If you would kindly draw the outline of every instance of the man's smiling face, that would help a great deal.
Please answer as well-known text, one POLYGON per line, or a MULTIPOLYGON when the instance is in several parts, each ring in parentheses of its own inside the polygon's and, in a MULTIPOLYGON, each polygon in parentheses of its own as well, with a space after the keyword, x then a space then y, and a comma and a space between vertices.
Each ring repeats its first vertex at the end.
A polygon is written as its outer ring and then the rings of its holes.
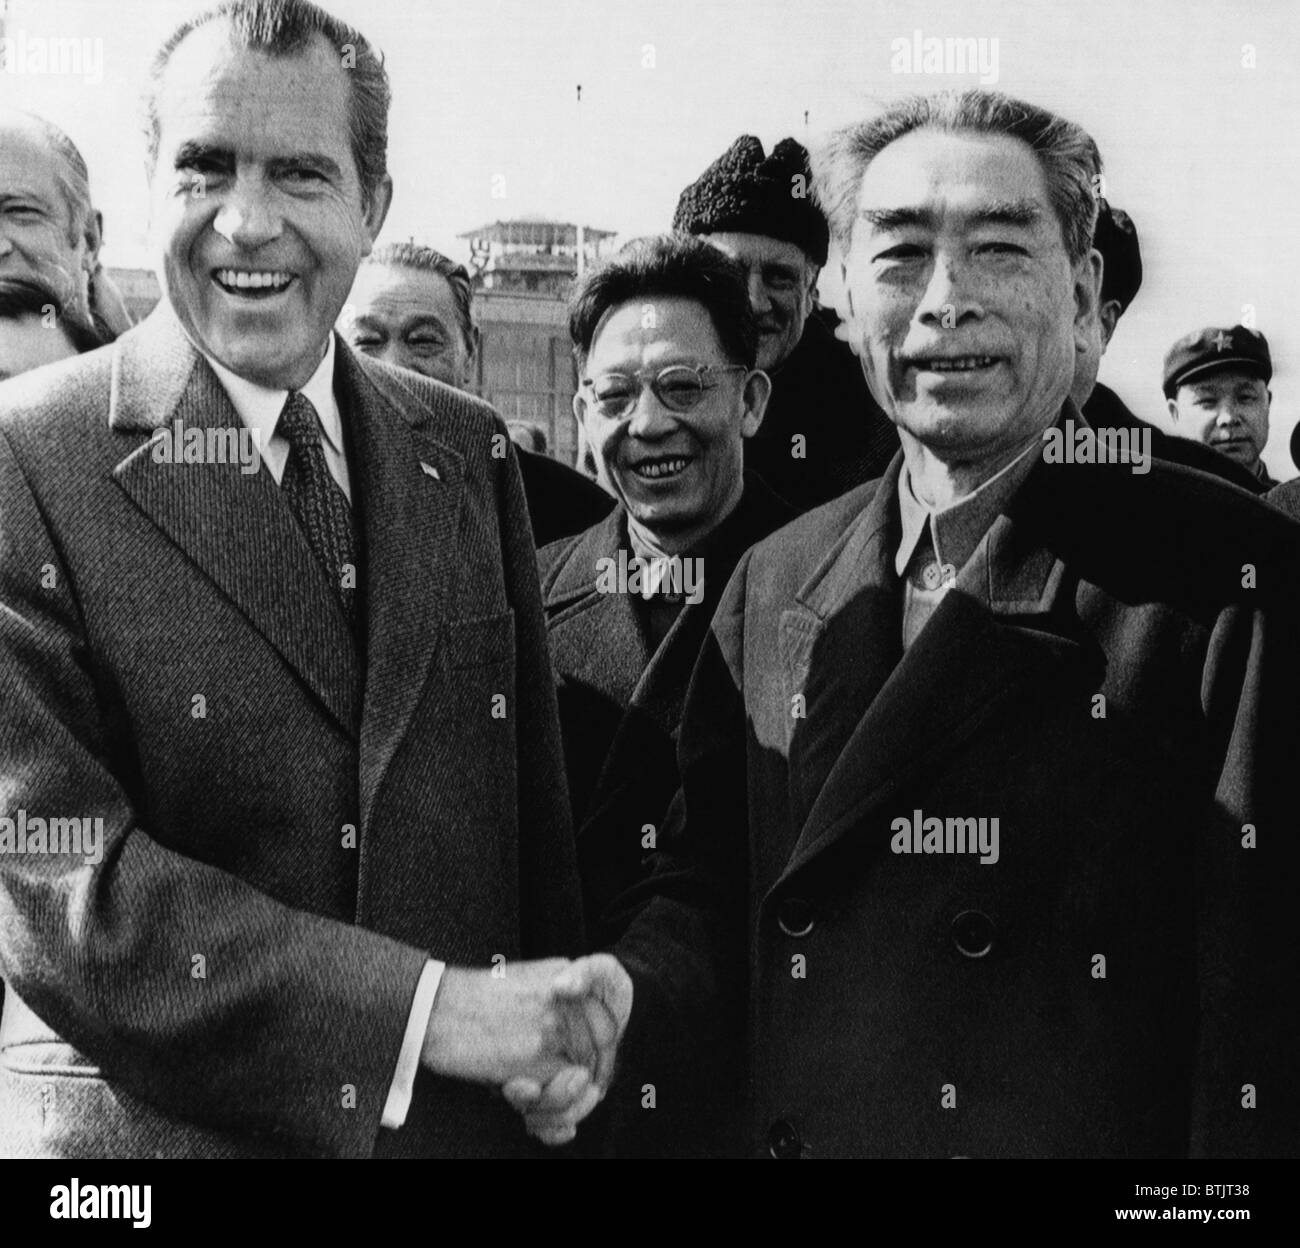
POLYGON ((874 395, 899 426, 933 449, 967 457, 993 456, 1023 444, 1051 423, 1070 388, 1077 348, 1086 344, 1086 330, 1094 316, 1100 273, 1095 256, 1072 266, 1037 157, 1026 144, 1008 136, 924 129, 913 132, 888 145, 867 167, 859 189, 857 220, 844 266, 851 325, 874 395))
POLYGON ((233 46, 227 28, 217 21, 190 34, 174 52, 158 92, 159 148, 151 186, 152 226, 161 254, 160 274, 165 293, 194 343, 241 377, 272 388, 299 388, 313 373, 363 257, 369 253, 388 207, 390 188, 386 183, 366 207, 349 140, 349 84, 339 57, 321 36, 299 55, 277 58, 233 46))
POLYGON ((593 338, 583 374, 593 386, 580 388, 573 405, 597 459, 599 480, 625 505, 630 515, 660 540, 680 549, 700 539, 725 516, 743 491, 742 439, 758 429, 771 386, 765 376, 727 359, 707 309, 692 299, 666 296, 649 305, 639 300, 615 306, 602 319, 593 338), (704 394, 690 411, 674 411, 663 404, 648 384, 617 380, 641 372, 654 376, 674 365, 709 368, 704 394), (616 393, 635 394, 626 412, 606 416, 596 397, 616 393))

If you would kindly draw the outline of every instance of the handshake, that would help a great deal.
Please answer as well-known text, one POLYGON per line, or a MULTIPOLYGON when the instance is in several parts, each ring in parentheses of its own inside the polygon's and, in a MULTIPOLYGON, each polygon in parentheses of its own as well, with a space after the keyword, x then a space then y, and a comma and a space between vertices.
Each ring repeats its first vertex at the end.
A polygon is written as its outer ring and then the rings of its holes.
POLYGON ((633 984, 622 965, 610 954, 595 954, 573 961, 562 958, 502 964, 489 971, 450 967, 445 968, 422 1048, 421 1063, 438 1075, 498 1085, 513 1108, 522 1115, 529 1133, 550 1146, 572 1141, 578 1125, 602 1100, 613 1078, 617 1049, 625 1031, 632 1008, 633 984))

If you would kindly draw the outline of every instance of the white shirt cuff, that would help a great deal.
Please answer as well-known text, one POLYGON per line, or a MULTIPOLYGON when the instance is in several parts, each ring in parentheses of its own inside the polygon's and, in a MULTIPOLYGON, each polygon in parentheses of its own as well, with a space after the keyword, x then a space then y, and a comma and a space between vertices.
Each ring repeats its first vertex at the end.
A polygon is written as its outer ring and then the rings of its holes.
POLYGON ((431 958, 425 965, 416 987, 408 1022, 381 1121, 384 1128, 397 1129, 404 1125, 409 1110, 424 1041, 434 1002, 446 964, 431 958))

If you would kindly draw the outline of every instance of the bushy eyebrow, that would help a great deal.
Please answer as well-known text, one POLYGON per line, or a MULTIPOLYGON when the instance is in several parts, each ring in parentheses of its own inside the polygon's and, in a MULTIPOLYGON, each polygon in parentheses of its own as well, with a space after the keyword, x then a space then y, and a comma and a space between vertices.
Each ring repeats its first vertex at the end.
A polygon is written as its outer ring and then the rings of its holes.
POLYGON ((174 165, 178 169, 201 160, 216 161, 230 161, 233 155, 230 151, 211 144, 190 140, 179 145, 174 156, 174 165))
POLYGON ((408 333, 418 329, 434 328, 443 333, 449 333, 448 327, 441 317, 433 313, 422 313, 405 322, 403 326, 404 331, 408 333))
MULTIPOLYGON (((400 321, 399 325, 402 332, 407 333, 417 329, 434 328, 444 333, 450 332, 444 319, 432 311, 414 314, 407 320, 400 321)), ((352 322, 355 327, 382 330, 386 329, 389 322, 376 312, 361 312, 353 315, 352 322)))
POLYGON ((761 272, 765 275, 773 275, 798 279, 802 274, 802 269, 794 264, 786 261, 765 261, 760 266, 761 272))
MULTIPOLYGON (((1262 378, 1241 378, 1232 382, 1230 387, 1235 393, 1247 392, 1253 395, 1258 395, 1261 384, 1266 389, 1268 383, 1264 383, 1262 378)), ((1196 398, 1209 397, 1218 397, 1221 389, 1212 382, 1188 382, 1196 398)))
MULTIPOLYGON (((995 202, 969 214, 966 219, 971 226, 997 225, 1021 228, 1031 227, 1042 219, 1043 213, 1039 204, 1033 200, 1018 199, 995 202)), ((936 230, 938 218, 934 211, 927 208, 906 207, 893 209, 862 209, 858 216, 880 231, 891 232, 910 227, 936 230)))
POLYGON ((340 167, 332 158, 320 153, 305 152, 272 158, 268 163, 271 169, 276 172, 292 168, 308 168, 330 179, 338 179, 341 173, 340 167))
POLYGON ((44 209, 49 202, 42 193, 21 186, 12 189, 0 190, 0 204, 7 204, 13 202, 29 201, 37 203, 44 209))
MULTIPOLYGON (((180 144, 174 158, 175 167, 179 169, 199 161, 231 164, 234 160, 234 154, 230 149, 213 144, 190 139, 180 144)), ((307 167, 329 178, 338 179, 341 171, 336 161, 324 154, 311 152, 272 157, 267 163, 274 173, 290 168, 307 167)))

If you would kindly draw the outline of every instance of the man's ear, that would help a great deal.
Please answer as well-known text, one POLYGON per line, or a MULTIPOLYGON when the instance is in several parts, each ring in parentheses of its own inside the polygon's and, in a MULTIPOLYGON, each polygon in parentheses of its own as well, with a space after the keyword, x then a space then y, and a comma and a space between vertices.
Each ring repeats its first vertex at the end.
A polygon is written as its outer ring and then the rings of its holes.
POLYGON ((816 302, 815 295, 817 284, 821 270, 819 266, 809 262, 807 266, 807 280, 804 295, 804 313, 805 317, 811 314, 816 302))
POLYGON ((1119 300, 1111 299, 1103 302, 1099 308, 1099 319, 1103 352, 1107 349, 1122 314, 1119 300))
POLYGON ((1178 420, 1178 405, 1175 398, 1169 398, 1167 401, 1167 407, 1171 420, 1176 424, 1178 420))
POLYGON ((368 240, 362 253, 363 257, 369 255, 382 228, 392 203, 393 191, 393 182, 391 176, 386 174, 371 196, 364 215, 368 240))
POLYGON ((476 367, 481 345, 481 332, 477 324, 471 324, 468 338, 466 342, 467 356, 465 363, 465 376, 464 381, 467 386, 473 384, 475 377, 476 367))
POLYGON ((772 390, 772 383, 767 374, 761 370, 755 369, 750 372, 745 381, 742 396, 744 407, 741 422, 742 437, 752 437, 758 430, 761 425, 772 390))
POLYGON ((98 265, 98 255, 103 243, 103 222, 102 213, 98 210, 93 210, 87 215, 83 233, 87 249, 87 270, 93 273, 98 265))
POLYGON ((1076 350, 1086 350, 1090 344, 1090 335, 1093 331, 1092 324, 1099 318, 1101 280, 1103 269, 1103 259, 1098 249, 1094 248, 1074 268, 1073 278, 1075 306, 1074 330, 1076 350))

